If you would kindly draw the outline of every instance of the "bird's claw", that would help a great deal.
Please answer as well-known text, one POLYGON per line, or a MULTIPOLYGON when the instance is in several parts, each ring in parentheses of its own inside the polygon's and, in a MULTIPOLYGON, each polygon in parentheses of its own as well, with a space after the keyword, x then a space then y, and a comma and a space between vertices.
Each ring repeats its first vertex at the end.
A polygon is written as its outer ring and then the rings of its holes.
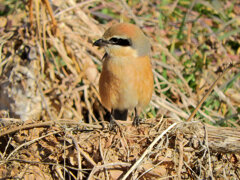
POLYGON ((136 127, 140 125, 140 123, 142 120, 143 119, 138 116, 135 116, 133 121, 132 125, 136 127))
POLYGON ((115 120, 112 118, 111 118, 109 126, 110 131, 117 131, 117 128, 120 128, 119 124, 115 121, 117 120, 115 120))

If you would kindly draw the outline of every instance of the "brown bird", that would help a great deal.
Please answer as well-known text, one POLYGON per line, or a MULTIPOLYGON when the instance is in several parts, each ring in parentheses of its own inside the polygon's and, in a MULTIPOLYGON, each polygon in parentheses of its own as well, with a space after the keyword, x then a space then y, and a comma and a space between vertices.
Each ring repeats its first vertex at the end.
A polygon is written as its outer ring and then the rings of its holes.
POLYGON ((111 119, 110 123, 115 124, 115 120, 126 120, 127 118, 128 110, 133 109, 135 110, 135 115, 133 125, 139 125, 140 118, 138 113, 149 104, 152 96, 153 88, 153 74, 149 55, 151 47, 148 39, 141 30, 140 28, 135 25, 127 23, 120 23, 110 27, 106 31, 101 39, 95 41, 93 45, 105 48, 106 52, 103 58, 103 66, 99 82, 99 90, 102 104, 111 114, 111 119))

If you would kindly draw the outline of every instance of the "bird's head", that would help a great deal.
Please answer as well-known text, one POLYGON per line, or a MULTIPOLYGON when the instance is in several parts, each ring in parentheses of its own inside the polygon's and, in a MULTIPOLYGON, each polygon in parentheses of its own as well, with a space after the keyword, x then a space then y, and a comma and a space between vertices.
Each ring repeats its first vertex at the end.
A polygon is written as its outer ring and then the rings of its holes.
POLYGON ((108 29, 105 32, 102 38, 98 40, 93 43, 94 46, 104 47, 106 51, 109 56, 121 57, 126 56, 132 56, 136 57, 149 55, 150 50, 151 48, 150 43, 148 39, 141 30, 140 28, 135 25, 127 23, 119 23, 117 24, 112 26, 108 29))

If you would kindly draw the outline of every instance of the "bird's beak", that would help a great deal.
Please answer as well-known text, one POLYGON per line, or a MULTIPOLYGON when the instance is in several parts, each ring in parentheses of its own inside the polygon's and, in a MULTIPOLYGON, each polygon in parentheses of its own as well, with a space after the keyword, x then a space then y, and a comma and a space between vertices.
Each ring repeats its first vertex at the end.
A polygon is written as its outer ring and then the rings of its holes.
POLYGON ((93 46, 99 46, 100 47, 105 46, 110 43, 109 42, 109 41, 103 39, 99 39, 93 43, 93 46))

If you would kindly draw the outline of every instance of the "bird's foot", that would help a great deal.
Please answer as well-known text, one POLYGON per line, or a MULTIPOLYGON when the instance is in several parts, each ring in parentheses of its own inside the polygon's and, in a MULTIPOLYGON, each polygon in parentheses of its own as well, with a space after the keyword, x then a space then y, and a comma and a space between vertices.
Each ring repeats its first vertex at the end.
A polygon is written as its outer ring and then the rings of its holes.
POLYGON ((121 129, 120 128, 120 126, 113 117, 112 119, 111 117, 110 122, 110 123, 109 127, 110 131, 117 131, 117 128, 121 129))
POLYGON ((143 119, 138 116, 135 116, 133 121, 132 125, 136 127, 140 125, 140 121, 141 123, 143 119))

